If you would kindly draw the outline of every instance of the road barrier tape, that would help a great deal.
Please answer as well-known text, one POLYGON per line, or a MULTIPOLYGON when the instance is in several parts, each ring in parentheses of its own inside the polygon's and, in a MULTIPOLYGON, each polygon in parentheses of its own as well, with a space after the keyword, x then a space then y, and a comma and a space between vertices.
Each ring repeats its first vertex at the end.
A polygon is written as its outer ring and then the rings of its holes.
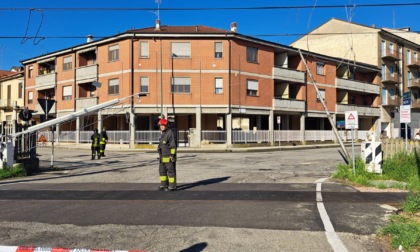
POLYGON ((65 248, 43 247, 21 246, 0 246, 0 252, 148 252, 145 250, 113 250, 95 249, 91 249, 69 248, 65 248))

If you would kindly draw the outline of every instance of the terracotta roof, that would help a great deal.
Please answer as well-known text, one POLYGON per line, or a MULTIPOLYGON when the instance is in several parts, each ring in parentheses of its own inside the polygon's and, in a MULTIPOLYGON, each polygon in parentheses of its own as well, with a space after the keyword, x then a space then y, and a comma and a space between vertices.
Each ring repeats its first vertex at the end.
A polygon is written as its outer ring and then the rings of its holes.
POLYGON ((15 72, 3 70, 0 70, 0 77, 3 77, 8 76, 14 74, 15 74, 15 72))
POLYGON ((216 33, 220 34, 231 33, 231 31, 227 30, 219 29, 206 26, 199 25, 193 26, 171 26, 161 25, 159 31, 154 29, 156 29, 156 27, 150 27, 146 28, 138 29, 127 30, 127 33, 135 32, 136 33, 172 33, 193 34, 205 34, 216 33))

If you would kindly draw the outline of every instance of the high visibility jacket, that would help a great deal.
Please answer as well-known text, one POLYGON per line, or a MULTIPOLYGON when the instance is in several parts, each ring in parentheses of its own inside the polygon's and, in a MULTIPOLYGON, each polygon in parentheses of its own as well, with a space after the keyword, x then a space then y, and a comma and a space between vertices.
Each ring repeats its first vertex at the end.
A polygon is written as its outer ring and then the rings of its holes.
POLYGON ((91 137, 92 142, 92 146, 95 147, 99 146, 100 142, 100 135, 98 133, 94 133, 91 137))
POLYGON ((101 137, 99 145, 100 144, 101 145, 105 145, 106 143, 106 139, 103 137, 101 137))
POLYGON ((173 162, 175 162, 176 158, 176 144, 174 136, 173 131, 169 129, 165 130, 167 131, 163 131, 159 140, 158 150, 160 155, 160 159, 162 163, 169 163, 171 157, 173 158, 173 162))

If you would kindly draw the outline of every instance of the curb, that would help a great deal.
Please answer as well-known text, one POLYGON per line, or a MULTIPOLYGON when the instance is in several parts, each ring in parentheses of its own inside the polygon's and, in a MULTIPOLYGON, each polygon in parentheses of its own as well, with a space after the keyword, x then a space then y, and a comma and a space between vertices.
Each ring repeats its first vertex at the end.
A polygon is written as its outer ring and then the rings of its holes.
POLYGON ((1 246, 0 244, 0 251, 3 252, 148 252, 145 250, 111 250, 95 249, 91 249, 69 248, 64 248, 42 247, 20 246, 1 246))

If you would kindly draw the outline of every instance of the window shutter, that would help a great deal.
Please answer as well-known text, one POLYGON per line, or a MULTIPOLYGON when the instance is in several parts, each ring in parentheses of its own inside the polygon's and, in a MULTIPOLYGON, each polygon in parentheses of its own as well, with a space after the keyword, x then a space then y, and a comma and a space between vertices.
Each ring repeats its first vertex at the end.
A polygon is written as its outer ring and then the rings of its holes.
POLYGON ((140 57, 149 57, 149 43, 144 41, 143 41, 141 42, 140 43, 140 48, 141 46, 140 51, 141 49, 140 53, 140 57))
POLYGON ((218 88, 223 88, 223 79, 221 78, 216 78, 215 81, 215 87, 218 88))
POLYGON ((63 96, 71 96, 72 94, 72 87, 70 86, 64 86, 63 89, 63 96))
POLYGON ((173 54, 177 57, 191 57, 191 47, 189 42, 174 42, 171 44, 172 50, 172 54, 173 54))
POLYGON ((256 90, 257 92, 258 88, 258 81, 252 80, 248 80, 247 85, 247 89, 252 90, 256 90))

